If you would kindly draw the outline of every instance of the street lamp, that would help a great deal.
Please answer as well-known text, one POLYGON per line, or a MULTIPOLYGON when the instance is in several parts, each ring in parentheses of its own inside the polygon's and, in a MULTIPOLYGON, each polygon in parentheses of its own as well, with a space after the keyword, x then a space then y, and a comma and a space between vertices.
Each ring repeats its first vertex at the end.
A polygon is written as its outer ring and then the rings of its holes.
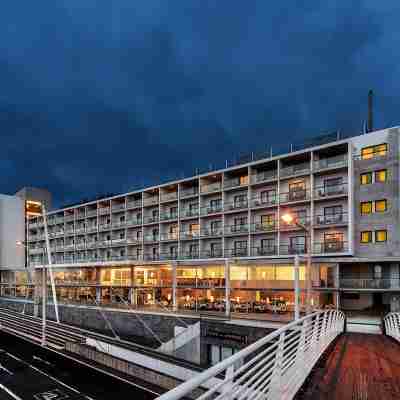
MULTIPOLYGON (((286 213, 281 216, 281 219, 287 224, 294 224, 304 230, 306 237, 306 258, 307 262, 306 271, 306 314, 310 314, 311 310, 311 272, 312 261, 311 238, 311 232, 309 228, 291 213, 286 213)), ((299 257, 296 251, 294 262, 295 282, 295 319, 299 319, 299 257)))

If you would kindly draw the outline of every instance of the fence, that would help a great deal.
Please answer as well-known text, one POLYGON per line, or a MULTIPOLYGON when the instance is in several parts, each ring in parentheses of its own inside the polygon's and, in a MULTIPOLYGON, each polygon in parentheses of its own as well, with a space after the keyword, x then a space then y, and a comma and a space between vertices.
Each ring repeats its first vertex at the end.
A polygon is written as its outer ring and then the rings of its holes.
POLYGON ((223 380, 198 397, 197 400, 211 399, 216 400, 228 399, 243 400, 277 399, 284 400, 292 399, 304 382, 314 365, 330 343, 343 331, 345 319, 343 312, 333 310, 317 312, 297 320, 279 329, 175 388, 159 397, 158 400, 176 400, 184 398, 203 387, 209 387, 209 381, 217 377, 224 376, 223 380))
POLYGON ((400 342, 400 312, 396 312, 398 313, 390 313, 384 317, 384 322, 386 334, 391 337, 400 342))

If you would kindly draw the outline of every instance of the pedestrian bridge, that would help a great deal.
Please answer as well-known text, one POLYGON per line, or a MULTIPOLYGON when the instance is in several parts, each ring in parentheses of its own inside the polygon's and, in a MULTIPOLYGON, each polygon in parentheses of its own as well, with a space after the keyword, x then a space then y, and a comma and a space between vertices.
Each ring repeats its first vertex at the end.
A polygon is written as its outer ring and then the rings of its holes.
POLYGON ((376 335, 345 332, 345 316, 341 311, 329 310, 314 313, 291 323, 270 334, 216 365, 199 374, 170 391, 160 396, 157 400, 175 400, 191 398, 198 400, 214 399, 261 400, 318 399, 322 398, 337 399, 376 399, 383 400, 400 399, 400 313, 389 314, 384 320, 385 335, 376 335))

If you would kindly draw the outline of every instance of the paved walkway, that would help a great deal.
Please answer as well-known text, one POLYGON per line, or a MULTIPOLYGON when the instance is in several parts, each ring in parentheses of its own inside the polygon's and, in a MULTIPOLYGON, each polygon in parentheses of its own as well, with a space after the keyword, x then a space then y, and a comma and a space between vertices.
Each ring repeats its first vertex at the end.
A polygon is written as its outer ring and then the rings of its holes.
POLYGON ((330 400, 391 400, 400 399, 400 345, 387 337, 380 335, 346 333, 341 336, 335 344, 333 349, 312 373, 311 378, 303 393, 299 393, 296 399, 313 400, 325 399, 330 400))

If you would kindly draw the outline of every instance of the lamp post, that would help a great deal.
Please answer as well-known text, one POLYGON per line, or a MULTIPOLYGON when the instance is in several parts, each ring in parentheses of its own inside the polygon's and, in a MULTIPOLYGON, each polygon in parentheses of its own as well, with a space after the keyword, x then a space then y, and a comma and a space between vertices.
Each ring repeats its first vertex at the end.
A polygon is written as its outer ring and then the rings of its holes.
MULTIPOLYGON (((312 257, 311 240, 311 231, 306 225, 302 223, 290 213, 286 213, 281 216, 282 220, 287 224, 294 224, 304 230, 306 237, 306 256, 307 263, 306 270, 306 314, 309 314, 311 311, 311 275, 312 257)), ((295 320, 299 317, 299 264, 299 257, 296 252, 294 262, 295 288, 295 320)))

